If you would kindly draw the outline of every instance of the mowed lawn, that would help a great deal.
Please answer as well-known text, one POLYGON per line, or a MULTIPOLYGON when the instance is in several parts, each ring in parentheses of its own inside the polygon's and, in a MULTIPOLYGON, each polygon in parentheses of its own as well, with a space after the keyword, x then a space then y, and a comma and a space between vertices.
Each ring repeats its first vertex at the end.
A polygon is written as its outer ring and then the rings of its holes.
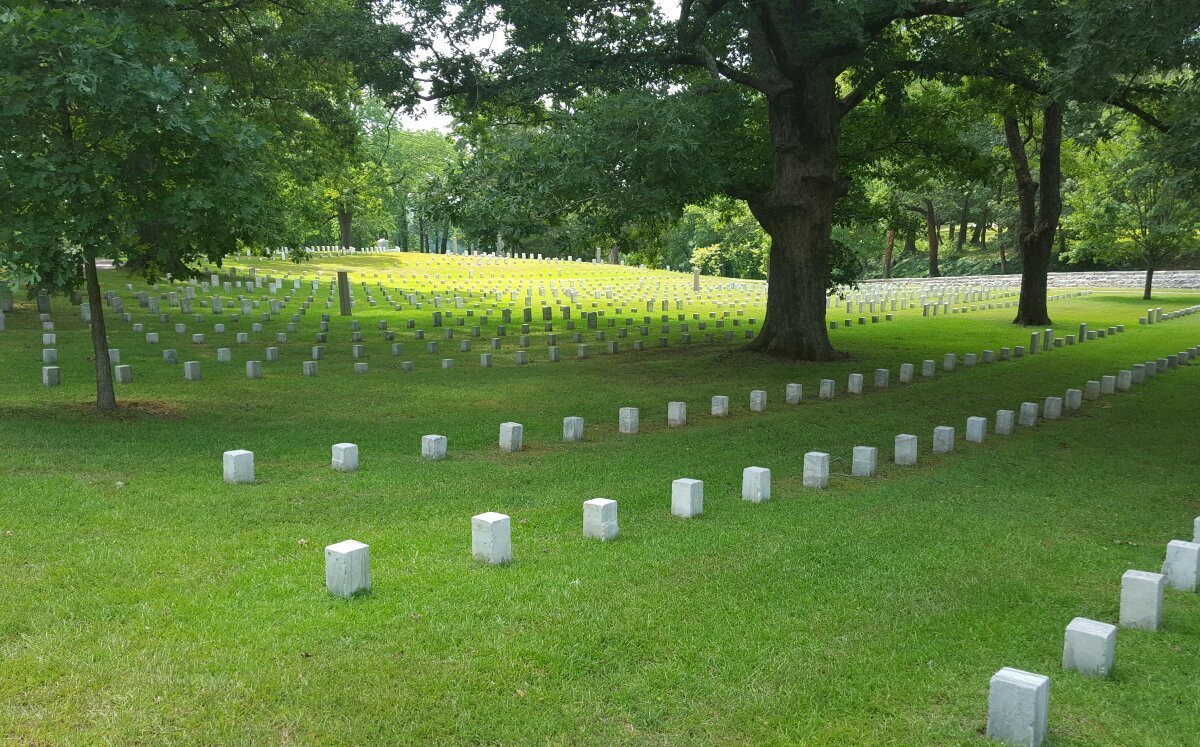
MULTIPOLYGON (((322 309, 311 310, 261 381, 246 380, 244 366, 274 335, 235 348, 233 364, 215 363, 216 338, 196 347, 163 323, 158 347, 110 317, 110 342, 135 369, 135 383, 117 390, 127 412, 109 419, 92 413, 88 334, 75 308, 54 300, 64 386, 42 388, 40 330, 31 305, 20 305, 0 337, 0 732, 10 743, 385 744, 686 744, 982 745, 989 676, 1006 665, 1051 676, 1050 727, 1052 745, 1195 745, 1200 714, 1200 598, 1169 591, 1163 631, 1119 631, 1114 678, 1097 682, 1060 669, 1064 626, 1076 615, 1116 623, 1122 572, 1160 569, 1168 540, 1189 539, 1200 512, 1200 363, 1177 369, 1057 420, 976 445, 964 442, 966 417, 988 416, 1200 343, 1200 314, 1143 328, 1136 323, 1148 304, 1132 293, 1102 292, 1050 304, 1058 335, 1124 323, 1127 333, 1026 358, 943 373, 941 356, 1028 343, 1006 309, 935 319, 904 313, 894 322, 832 332, 846 359, 827 364, 786 364, 743 354, 727 343, 623 351, 579 361, 561 329, 562 362, 548 364, 538 335, 527 366, 511 365, 512 336, 491 370, 478 367, 479 352, 429 355, 396 320, 418 317, 429 331, 428 312, 359 309, 371 371, 353 375, 348 321, 335 315, 320 376, 301 377, 322 309), (373 590, 349 601, 325 592, 323 547, 348 538, 370 544, 373 590), (513 516, 514 563, 485 567, 470 558, 470 516, 493 509, 513 516), (609 544, 581 537, 581 503, 597 496, 619 501, 621 535, 609 544), (669 515, 670 481, 682 476, 705 481, 704 516, 685 521, 669 515), (221 452, 239 447, 256 453, 257 483, 227 486, 221 479, 221 452), (759 506, 740 500, 741 469, 753 464, 773 469, 773 500, 759 506), (824 492, 801 486, 803 453, 830 452, 835 474, 824 492), (879 446, 881 473, 872 480, 847 476, 854 445, 879 446), (920 436, 920 463, 911 469, 891 465, 893 438, 901 432, 920 436), (331 444, 358 443, 362 470, 345 475, 329 469, 331 444), (525 452, 502 454, 495 443, 501 421, 524 423, 525 452), (404 374, 376 327, 387 318, 417 369, 404 374), (182 366, 162 363, 166 346, 203 365, 203 381, 183 382, 182 366), (937 359, 937 377, 899 386, 898 367, 937 359), (932 456, 932 429, 941 424, 959 429, 955 453, 932 456), (422 461, 420 436, 448 435, 447 461, 422 461), (641 407, 641 434, 618 434, 617 409, 641 407), (562 417, 585 417, 585 443, 561 443, 562 417), (689 403, 687 427, 666 428, 667 401, 689 403), (731 398, 729 418, 711 418, 708 399, 720 393, 731 398), (866 374, 866 395, 844 394, 850 372, 866 374), (768 391, 768 412, 749 412, 750 390, 768 391), (821 378, 837 380, 836 400, 814 399, 821 378), (892 387, 873 392, 872 371, 891 368, 892 387), (783 404, 788 382, 804 384, 803 404, 783 404)), ((1170 310, 1200 302, 1200 293, 1164 292, 1152 304, 1170 310)), ((104 273, 136 314, 120 275, 104 273)), ((212 330, 210 318, 187 332, 212 330)))

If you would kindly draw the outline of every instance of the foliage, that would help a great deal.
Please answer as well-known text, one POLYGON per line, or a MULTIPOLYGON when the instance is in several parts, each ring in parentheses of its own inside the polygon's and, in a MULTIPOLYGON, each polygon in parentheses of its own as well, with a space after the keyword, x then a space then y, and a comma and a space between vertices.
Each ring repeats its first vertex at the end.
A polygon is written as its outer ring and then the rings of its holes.
POLYGON ((1162 158, 1159 139, 1142 127, 1130 124, 1122 128, 1114 139, 1098 142, 1092 152, 1092 168, 1078 179, 1069 200, 1075 209, 1071 226, 1083 239, 1073 245, 1072 258, 1096 259, 1112 263, 1130 263, 1152 270, 1200 249, 1197 233, 1200 228, 1200 202, 1171 164, 1162 158))

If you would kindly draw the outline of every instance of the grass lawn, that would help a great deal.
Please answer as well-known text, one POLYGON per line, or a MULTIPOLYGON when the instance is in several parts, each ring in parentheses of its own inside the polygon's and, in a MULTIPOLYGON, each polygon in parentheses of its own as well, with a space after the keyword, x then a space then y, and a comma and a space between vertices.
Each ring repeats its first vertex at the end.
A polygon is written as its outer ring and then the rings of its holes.
MULTIPOLYGON (((1054 421, 975 445, 964 441, 966 417, 1012 408, 1200 343, 1200 315, 1142 327, 1140 294, 1108 292, 1050 303, 1058 336, 1124 323, 1127 333, 1008 362, 942 373, 941 355, 1027 344, 1028 331, 1011 326, 1012 308, 925 319, 912 308, 894 321, 830 333, 847 358, 828 364, 783 363, 737 354, 733 343, 673 345, 623 352, 579 361, 556 315, 563 361, 546 363, 544 334, 535 333, 528 367, 511 365, 515 329, 489 370, 477 366, 484 339, 468 352, 428 354, 400 321, 412 317, 431 334, 429 312, 359 307, 370 373, 353 375, 348 321, 334 314, 320 376, 301 377, 323 308, 310 310, 261 380, 246 380, 243 363, 271 342, 231 344, 248 319, 215 336, 211 318, 187 326, 212 338, 201 346, 148 319, 111 271, 103 280, 163 342, 156 347, 110 316, 110 343, 135 370, 135 383, 117 388, 127 411, 110 419, 92 414, 88 330, 63 299, 54 301, 63 386, 42 388, 40 329, 31 305, 19 306, 0 335, 0 598, 0 734, 13 743, 649 744, 983 745, 989 676, 1006 665, 1051 676, 1050 745, 1195 745, 1200 714, 1200 596, 1169 591, 1161 632, 1119 631, 1114 677, 1099 682, 1061 671, 1063 630, 1076 615, 1116 623, 1122 572, 1160 569, 1168 540, 1189 539, 1200 508, 1200 364, 1177 369, 1054 421), (347 601, 325 592, 323 547, 346 538, 370 544, 373 590, 347 601), (493 509, 513 516, 514 563, 485 567, 470 559, 470 516, 493 509), (597 496, 619 501, 621 535, 609 544, 581 537, 581 503, 597 496), (682 476, 705 481, 704 516, 686 521, 669 515, 670 481, 682 476), (221 453, 232 448, 256 452, 256 484, 228 485, 221 481, 221 453), (741 470, 753 464, 773 469, 772 500, 759 506, 740 500, 741 470), (801 486, 803 453, 829 451, 835 474, 824 492, 801 486), (879 446, 880 476, 849 478, 851 449, 859 444, 879 446), (892 466, 892 438, 902 432, 920 436, 919 466, 892 466), (363 467, 350 475, 330 470, 330 445, 358 443, 363 467), (500 422, 524 423, 525 451, 506 455, 495 446, 500 422), (189 382, 160 356, 167 346, 203 366, 203 381, 189 382), (387 319, 417 370, 404 374, 375 323, 387 319), (899 386, 898 365, 937 359, 937 377, 899 386), (432 432, 449 436, 448 460, 422 461, 419 438, 432 432), (932 455, 932 429, 957 426, 955 453, 932 455), (561 443, 564 416, 586 418, 585 443, 561 443), (617 409, 641 407, 641 433, 619 434, 617 409), (688 402, 688 426, 666 428, 667 401, 688 402), (730 396, 729 418, 708 416, 711 395, 730 396), (892 387, 873 392, 871 373, 882 366, 892 370, 892 387), (866 395, 844 395, 850 372, 866 374, 866 395), (837 399, 815 400, 821 378, 837 380, 837 399), (750 390, 768 391, 768 411, 749 412, 750 390), (783 404, 788 382, 804 384, 803 404, 783 404), (233 363, 216 363, 218 345, 233 347, 233 363)), ((1200 293, 1164 292, 1153 303, 1169 310, 1200 303, 1200 293)), ((349 259, 365 279, 390 268, 390 259, 349 259)))

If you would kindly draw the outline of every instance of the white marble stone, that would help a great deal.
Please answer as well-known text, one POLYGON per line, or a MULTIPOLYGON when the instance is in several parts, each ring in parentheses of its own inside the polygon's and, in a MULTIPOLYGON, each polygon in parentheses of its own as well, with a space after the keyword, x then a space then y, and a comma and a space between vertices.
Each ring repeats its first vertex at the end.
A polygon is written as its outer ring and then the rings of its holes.
POLYGON ((637 434, 639 429, 639 412, 638 408, 632 407, 623 407, 619 409, 619 431, 624 434, 637 434))
POLYGON ((1067 411, 1075 411, 1081 409, 1082 405, 1082 390, 1072 388, 1066 390, 1064 400, 1064 406, 1067 411))
POLYGON ((828 487, 830 457, 828 453, 814 451, 805 453, 803 464, 803 486, 821 489, 828 487))
POLYGON ((912 383, 914 372, 914 365, 910 363, 905 363, 900 366, 899 382, 903 384, 912 383))
POLYGON ((924 360, 922 363, 921 375, 926 378, 934 377, 936 364, 933 360, 924 360))
POLYGON ((509 516, 496 512, 486 512, 472 517, 472 556, 477 560, 493 565, 510 563, 512 559, 511 528, 511 521, 509 516))
POLYGON ((564 417, 563 424, 563 438, 564 442, 578 442, 583 441, 584 435, 584 418, 575 416, 564 417))
POLYGON ((337 471, 348 472, 353 472, 358 470, 359 462, 359 451, 357 445, 350 443, 339 443, 332 446, 332 453, 331 468, 337 471))
POLYGON ((597 498, 583 502, 583 533, 585 537, 606 541, 615 539, 618 534, 618 528, 617 501, 603 498, 597 498))
POLYGON ((1038 416, 1038 405, 1034 402, 1025 402, 1021 404, 1018 423, 1023 427, 1031 427, 1036 425, 1038 416))
POLYGON ((992 676, 990 683, 986 735, 990 739, 1006 744, 1027 747, 1039 747, 1044 741, 1048 725, 1049 677, 1011 668, 1005 667, 992 676))
POLYGON ((254 453, 247 450, 231 450, 223 453, 223 465, 224 481, 228 483, 239 484, 254 483, 254 453))
POLYGON ((370 590, 369 546, 353 540, 346 540, 325 547, 326 573, 326 586, 330 594, 347 599, 360 591, 370 590))
POLYGON ((1122 577, 1119 622, 1124 627, 1153 631, 1158 630, 1161 625, 1163 602, 1166 585, 1166 577, 1158 573, 1134 570, 1127 570, 1122 577))
POLYGON ((1109 676, 1114 665, 1117 626, 1076 616, 1068 625, 1065 632, 1062 666, 1065 671, 1076 671, 1088 677, 1105 678, 1109 676))
POLYGON ((875 370, 874 377, 874 388, 879 389, 884 389, 888 388, 890 381, 890 370, 885 368, 880 368, 875 370))
POLYGON ((997 411, 996 415, 994 432, 998 435, 1010 435, 1013 431, 1015 419, 1015 411, 1002 409, 997 411))
POLYGON ((1043 417, 1048 420, 1058 419, 1061 417, 1064 403, 1061 397, 1050 396, 1045 398, 1043 405, 1043 417))
POLYGON ((742 499, 756 503, 760 503, 769 500, 771 495, 771 469, 753 466, 744 469, 742 479, 742 499))
POLYGON ((858 373, 852 373, 848 375, 847 388, 847 392, 850 394, 862 394, 863 388, 863 382, 864 378, 862 374, 858 373))
POLYGON ((1172 540, 1168 544, 1162 572, 1165 577, 1169 587, 1177 590, 1196 593, 1198 580, 1200 576, 1200 544, 1178 540, 1172 540))
POLYGON ((954 452, 955 440, 955 428, 951 426, 938 426, 934 428, 933 437, 933 454, 947 454, 954 452))
POLYGON ((499 442, 499 446, 502 451, 509 452, 517 452, 522 450, 523 446, 523 424, 512 422, 505 422, 500 424, 499 442))
POLYGON ((825 400, 830 400, 834 398, 835 394, 835 382, 831 379, 821 379, 819 383, 819 398, 825 400))
POLYGON ((114 366, 114 372, 115 382, 118 384, 129 384, 133 383, 134 378, 131 365, 126 364, 122 365, 114 366))
POLYGON ((853 448, 852 465, 852 475, 858 477, 874 477, 877 471, 878 448, 871 446, 856 446, 853 448))
POLYGON ((788 383, 785 388, 785 403, 795 405, 801 402, 803 394, 803 388, 801 384, 795 383, 788 383))
POLYGON ((711 403, 711 415, 715 417, 724 417, 728 416, 729 410, 729 400, 728 396, 720 395, 712 396, 711 403))
POLYGON ((894 463, 901 466, 914 466, 917 462, 917 457, 918 441, 917 436, 909 434, 900 434, 895 437, 894 452, 894 463))
POLYGON ((671 495, 671 513, 676 516, 684 518, 690 518, 700 515, 703 511, 703 481, 687 478, 681 478, 673 481, 671 495))
POLYGON ((668 402, 667 415, 667 421, 668 427, 682 427, 686 425, 687 419, 687 402, 679 401, 668 402))
POLYGON ((750 394, 750 410, 753 412, 762 412, 766 410, 767 406, 767 392, 764 390, 753 390, 750 394))
POLYGON ((946 371, 954 371, 956 366, 957 359, 957 355, 953 353, 946 353, 943 358, 943 369, 946 371))
POLYGON ((987 418, 983 417, 974 416, 967 419, 966 434, 965 438, 967 442, 980 443, 984 443, 986 439, 987 428, 988 424, 987 418))
POLYGON ((442 435, 431 434, 422 436, 421 447, 421 453, 423 458, 429 460, 441 460, 446 458, 448 446, 448 441, 447 437, 442 435))

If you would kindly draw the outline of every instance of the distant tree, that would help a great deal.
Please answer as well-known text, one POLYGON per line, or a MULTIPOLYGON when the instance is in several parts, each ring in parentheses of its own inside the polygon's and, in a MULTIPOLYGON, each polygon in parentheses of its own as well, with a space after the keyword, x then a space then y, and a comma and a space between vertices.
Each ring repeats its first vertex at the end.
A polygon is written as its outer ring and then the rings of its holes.
POLYGON ((380 21, 377 7, 357 0, 241 0, 235 3, 82 0, 69 3, 32 0, 0 9, 0 214, 0 261, 9 277, 24 285, 65 292, 87 286, 99 410, 116 409, 96 258, 113 257, 127 270, 154 279, 168 273, 183 278, 197 259, 216 260, 245 246, 282 242, 303 232, 302 221, 289 221, 290 206, 284 199, 301 177, 287 148, 336 132, 340 112, 366 79, 355 76, 355 62, 369 58, 370 82, 401 97, 414 91, 404 57, 413 46, 405 33, 380 21))
POLYGON ((1145 268, 1144 299, 1151 300, 1154 272, 1164 265, 1190 255, 1200 257, 1200 200, 1181 175, 1164 158, 1155 141, 1159 139, 1142 127, 1127 124, 1116 138, 1098 143, 1093 152, 1095 167, 1078 181, 1078 187, 1069 196, 1074 209, 1072 224, 1081 237, 1070 253, 1072 257, 1119 263, 1136 263, 1145 268))

